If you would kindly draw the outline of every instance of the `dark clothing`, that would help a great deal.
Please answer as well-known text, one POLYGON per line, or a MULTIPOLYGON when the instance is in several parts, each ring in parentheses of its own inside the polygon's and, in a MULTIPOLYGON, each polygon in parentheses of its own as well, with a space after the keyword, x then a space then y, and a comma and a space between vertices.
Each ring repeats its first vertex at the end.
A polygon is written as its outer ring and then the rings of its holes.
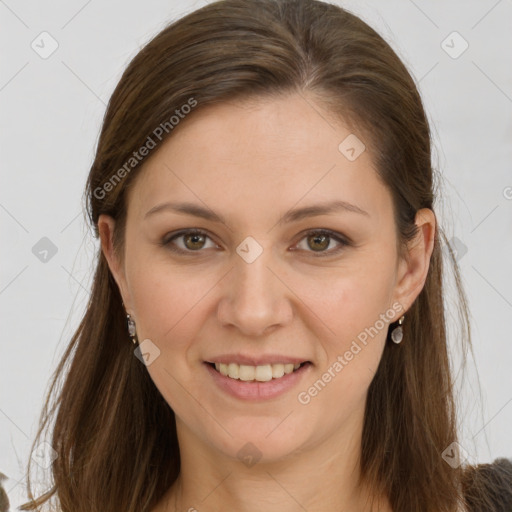
POLYGON ((512 512, 512 459, 499 458, 490 464, 480 464, 467 468, 464 473, 463 484, 464 494, 469 512, 512 512))

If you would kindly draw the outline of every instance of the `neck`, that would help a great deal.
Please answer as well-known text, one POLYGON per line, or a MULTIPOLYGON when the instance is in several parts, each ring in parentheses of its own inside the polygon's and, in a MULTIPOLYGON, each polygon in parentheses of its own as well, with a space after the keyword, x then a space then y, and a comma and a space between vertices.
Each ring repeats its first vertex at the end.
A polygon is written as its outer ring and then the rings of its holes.
POLYGON ((152 512, 212 512, 220 510, 236 510, 240 512, 252 512, 263 509, 267 512, 296 512, 300 510, 321 510, 341 512, 392 512, 386 497, 371 496, 366 486, 359 486, 361 439, 347 438, 337 434, 333 445, 333 436, 326 442, 310 447, 303 447, 285 460, 260 461, 251 466, 237 459, 230 458, 204 444, 177 420, 178 435, 180 443, 181 468, 179 477, 162 501, 162 506, 152 512))

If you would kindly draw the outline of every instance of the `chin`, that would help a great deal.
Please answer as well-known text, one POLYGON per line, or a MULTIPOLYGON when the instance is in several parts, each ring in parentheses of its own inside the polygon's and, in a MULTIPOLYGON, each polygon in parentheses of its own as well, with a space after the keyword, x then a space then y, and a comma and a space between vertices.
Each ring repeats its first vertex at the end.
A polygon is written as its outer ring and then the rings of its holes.
POLYGON ((258 463, 269 463, 278 462, 291 457, 306 444, 309 437, 295 422, 290 421, 291 418, 285 419, 291 411, 281 416, 249 417, 239 417, 226 423, 226 427, 232 438, 223 431, 223 435, 219 438, 213 439, 210 434, 207 442, 216 446, 218 450, 229 457, 237 459, 249 466, 258 463))

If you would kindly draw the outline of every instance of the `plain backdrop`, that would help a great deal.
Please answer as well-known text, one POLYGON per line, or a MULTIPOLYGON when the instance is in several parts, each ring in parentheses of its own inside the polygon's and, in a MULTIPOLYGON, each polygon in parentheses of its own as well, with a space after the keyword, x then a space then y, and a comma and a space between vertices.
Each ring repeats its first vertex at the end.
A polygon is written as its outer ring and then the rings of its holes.
MULTIPOLYGON (((83 188, 93 157, 104 109, 124 68, 142 45, 173 20, 203 5, 205 1, 52 0, 45 2, 8 0, 0 2, 2 58, 0 62, 1 152, 0 224, 2 232, 0 279, 0 470, 10 478, 5 483, 13 508, 23 500, 24 484, 23 476, 50 377, 80 318, 88 297, 93 259, 98 244, 83 219, 83 188)), ((512 388, 511 384, 512 348, 512 49, 512 0, 462 0, 443 2, 417 0, 355 1, 338 2, 373 26, 397 51, 418 83, 432 127, 434 164, 442 176, 442 197, 437 206, 438 215, 456 251, 470 303, 475 354, 465 378, 459 376, 454 348, 454 368, 460 395, 463 446, 472 461, 487 462, 501 456, 512 457, 512 388)))

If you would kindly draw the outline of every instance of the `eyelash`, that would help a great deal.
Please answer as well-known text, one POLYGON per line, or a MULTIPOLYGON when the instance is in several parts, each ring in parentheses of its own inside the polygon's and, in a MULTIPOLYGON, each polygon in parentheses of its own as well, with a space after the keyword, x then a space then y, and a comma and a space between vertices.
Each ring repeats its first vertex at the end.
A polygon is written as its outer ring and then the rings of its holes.
MULTIPOLYGON (((310 250, 305 252, 310 252, 315 257, 325 257, 337 254, 345 248, 351 246, 352 242, 348 239, 335 232, 325 229, 317 229, 306 232, 299 242, 311 235, 327 235, 330 240, 334 240, 340 244, 337 248, 326 251, 321 251, 317 252, 310 250)), ((206 231, 204 231, 197 229, 190 229, 188 230, 183 230, 165 237, 160 243, 159 245, 166 248, 175 253, 182 254, 191 254, 205 252, 201 249, 195 251, 176 247, 172 242, 177 239, 186 235, 202 235, 213 241, 206 231)))

